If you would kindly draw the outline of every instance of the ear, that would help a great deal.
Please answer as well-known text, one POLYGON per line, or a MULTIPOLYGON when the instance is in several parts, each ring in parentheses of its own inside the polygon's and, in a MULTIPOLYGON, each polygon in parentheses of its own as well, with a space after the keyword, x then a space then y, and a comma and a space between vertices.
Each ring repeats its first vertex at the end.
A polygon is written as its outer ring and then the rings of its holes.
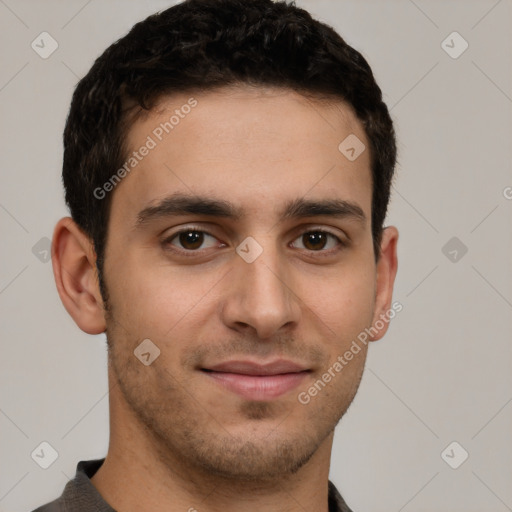
POLYGON ((380 247, 381 251, 376 270, 376 295, 375 306, 370 341, 376 341, 382 338, 386 332, 389 326, 391 305, 394 283, 398 265, 397 258, 398 229, 390 225, 383 230, 382 238, 380 247))
POLYGON ((52 265, 58 293, 65 308, 81 330, 89 334, 99 334, 105 331, 106 327, 104 312, 104 306, 100 291, 96 265, 96 256, 92 241, 78 226, 70 217, 64 217, 58 222, 54 230, 52 245, 52 265))

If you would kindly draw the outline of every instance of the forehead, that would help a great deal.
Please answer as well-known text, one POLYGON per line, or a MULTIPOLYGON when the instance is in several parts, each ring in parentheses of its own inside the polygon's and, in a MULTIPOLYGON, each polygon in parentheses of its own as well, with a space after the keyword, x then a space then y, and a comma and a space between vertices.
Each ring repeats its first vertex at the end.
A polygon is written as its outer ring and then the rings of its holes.
POLYGON ((226 88, 206 93, 183 93, 163 98, 149 113, 135 122, 126 136, 128 151, 125 166, 128 171, 115 190, 112 207, 113 217, 118 212, 133 221, 138 212, 173 194, 179 193, 211 198, 230 202, 243 214, 272 215, 282 210, 281 206, 302 197, 354 200, 370 218, 372 184, 368 143, 363 127, 351 108, 341 101, 334 102, 314 101, 288 89, 247 87, 226 88), (346 140, 359 154, 356 159, 347 158, 346 140))

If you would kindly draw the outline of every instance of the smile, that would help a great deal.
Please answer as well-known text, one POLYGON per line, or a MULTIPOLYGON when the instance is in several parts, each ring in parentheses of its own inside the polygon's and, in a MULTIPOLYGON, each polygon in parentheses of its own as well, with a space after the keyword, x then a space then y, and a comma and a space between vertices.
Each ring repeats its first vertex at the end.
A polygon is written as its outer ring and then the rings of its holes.
POLYGON ((309 370, 300 365, 287 361, 280 360, 267 364, 259 364, 247 361, 232 361, 219 364, 209 368, 202 368, 204 374, 225 388, 248 400, 270 400, 281 396, 297 387, 310 372, 309 370))

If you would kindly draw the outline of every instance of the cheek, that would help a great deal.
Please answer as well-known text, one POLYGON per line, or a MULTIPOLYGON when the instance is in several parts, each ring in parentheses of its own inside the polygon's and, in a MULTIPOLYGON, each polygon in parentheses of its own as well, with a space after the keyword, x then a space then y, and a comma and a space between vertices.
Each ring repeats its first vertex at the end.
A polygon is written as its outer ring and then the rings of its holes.
POLYGON ((134 336, 164 341, 168 337, 173 336, 175 327, 183 330, 192 325, 199 325, 199 317, 204 314, 204 309, 209 302, 208 298, 216 286, 222 286, 223 272, 196 272, 191 266, 180 270, 172 269, 161 263, 150 266, 126 262, 112 277, 111 300, 115 307, 116 318, 127 326, 134 336), (124 276, 130 276, 129 280, 124 276))
POLYGON ((346 266, 336 270, 320 279, 301 278, 303 292, 299 295, 304 301, 304 312, 310 311, 323 323, 325 327, 337 341, 346 339, 357 335, 363 329, 371 324, 373 313, 375 297, 375 276, 369 266, 346 266))

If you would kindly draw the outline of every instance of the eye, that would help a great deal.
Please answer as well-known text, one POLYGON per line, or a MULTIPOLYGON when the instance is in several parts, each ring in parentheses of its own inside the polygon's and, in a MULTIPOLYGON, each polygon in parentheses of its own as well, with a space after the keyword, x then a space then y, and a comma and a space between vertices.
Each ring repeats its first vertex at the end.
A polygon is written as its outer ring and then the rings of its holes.
MULTIPOLYGON (((172 250, 191 256, 203 250, 215 247, 224 247, 225 245, 212 235, 203 230, 192 227, 188 227, 181 230, 164 239, 162 242, 164 246, 172 246, 172 250)), ((320 229, 305 231, 291 243, 293 247, 311 252, 324 253, 336 252, 337 249, 346 245, 339 237, 328 231, 320 229)))
POLYGON ((174 234, 163 242, 165 246, 167 244, 175 246, 184 251, 195 251, 201 248, 203 249, 213 247, 215 247, 217 239, 213 236, 203 231, 192 228, 186 228, 174 234), (202 245, 209 240, 210 240, 209 245, 204 246, 202 245))
POLYGON ((302 233, 297 239, 303 245, 297 248, 318 252, 326 252, 338 246, 343 246, 345 245, 339 237, 325 230, 313 230, 302 233))

